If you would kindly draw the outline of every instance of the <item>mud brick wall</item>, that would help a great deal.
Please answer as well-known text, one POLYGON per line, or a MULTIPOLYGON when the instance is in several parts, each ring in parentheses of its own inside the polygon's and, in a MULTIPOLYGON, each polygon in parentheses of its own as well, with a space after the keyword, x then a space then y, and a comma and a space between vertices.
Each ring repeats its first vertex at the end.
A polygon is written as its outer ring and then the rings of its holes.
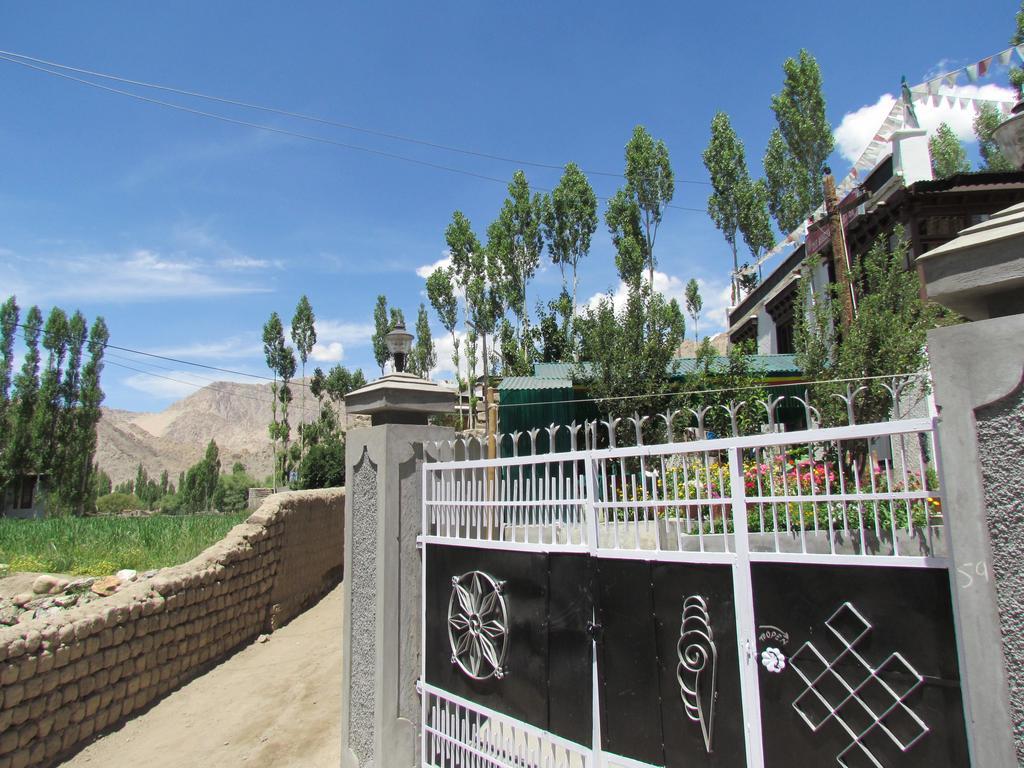
POLYGON ((339 581, 343 564, 344 489, 280 493, 268 498, 248 520, 232 529, 226 537, 186 564, 161 570, 154 578, 134 583, 114 595, 71 610, 57 618, 40 618, 0 630, 0 768, 22 768, 51 765, 82 746, 94 735, 150 705, 261 634, 282 626, 339 581))

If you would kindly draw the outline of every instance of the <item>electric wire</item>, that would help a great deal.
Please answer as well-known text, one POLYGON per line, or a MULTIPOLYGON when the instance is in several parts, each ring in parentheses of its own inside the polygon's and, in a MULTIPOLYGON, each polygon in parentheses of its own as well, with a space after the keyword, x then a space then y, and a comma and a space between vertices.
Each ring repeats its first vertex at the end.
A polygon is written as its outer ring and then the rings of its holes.
MULTIPOLYGON (((186 113, 227 123, 308 141, 366 153, 384 158, 401 161, 429 168, 458 174, 478 179, 507 185, 509 180, 469 170, 396 153, 344 142, 325 137, 257 123, 149 97, 126 90, 112 87, 41 66, 0 53, 0 59, 34 70, 79 83, 93 88, 186 113)), ((706 214, 706 209, 667 204, 666 208, 706 214)), ((551 193, 551 188, 530 185, 530 189, 537 192, 551 193)), ((598 199, 606 202, 612 199, 608 196, 594 195, 598 199)))
MULTIPOLYGON (((562 165, 521 159, 440 143, 405 135, 356 125, 308 114, 170 86, 138 80, 64 64, 19 53, 0 49, 0 55, 33 62, 38 64, 127 84, 259 111, 340 128, 383 138, 415 144, 441 150, 509 163, 553 170, 564 170, 562 165)), ((623 173, 582 169, 585 174, 623 178, 623 173)), ((676 179, 679 183, 711 186, 710 182, 696 180, 676 179)))
MULTIPOLYGON (((590 402, 596 403, 651 398, 688 396, 797 386, 802 385, 806 387, 834 384, 865 382, 884 379, 897 379, 929 376, 928 370, 903 373, 828 379, 811 379, 800 381, 695 390, 684 390, 605 397, 579 398, 501 405, 502 408, 531 407, 535 406, 590 402)), ((105 347, 187 365, 191 365, 221 372, 274 381, 272 378, 221 367, 212 366, 108 344, 105 347)), ((202 385, 153 373, 145 370, 129 368, 137 372, 155 376, 202 389, 202 385)), ((310 386, 297 380, 292 380, 289 385, 300 386, 310 386)), ((110 364, 126 368, 130 366, 110 361, 110 364)), ((30 328, 22 323, 16 323, 18 327, 25 329, 30 328)), ((252 399, 263 401, 259 398, 248 396, 252 399)))

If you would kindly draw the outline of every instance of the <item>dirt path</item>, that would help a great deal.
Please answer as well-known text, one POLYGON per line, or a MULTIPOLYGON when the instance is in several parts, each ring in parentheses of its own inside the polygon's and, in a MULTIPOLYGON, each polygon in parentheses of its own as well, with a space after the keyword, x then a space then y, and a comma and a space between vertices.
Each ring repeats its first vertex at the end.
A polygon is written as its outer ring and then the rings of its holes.
POLYGON ((62 765, 72 768, 181 768, 197 766, 223 768, 334 768, 340 764, 341 586, 263 643, 255 642, 217 667, 168 696, 149 711, 94 742, 62 765))

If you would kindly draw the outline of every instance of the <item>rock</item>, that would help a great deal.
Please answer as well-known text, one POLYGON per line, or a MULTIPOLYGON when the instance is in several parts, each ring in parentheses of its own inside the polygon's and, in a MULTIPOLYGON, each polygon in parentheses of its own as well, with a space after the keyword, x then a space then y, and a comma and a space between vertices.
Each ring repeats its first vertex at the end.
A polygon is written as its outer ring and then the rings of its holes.
POLYGON ((151 578, 155 576, 159 571, 156 569, 152 570, 150 570, 145 572, 143 575, 144 578, 151 578))
POLYGON ((64 594, 52 599, 51 604, 60 608, 69 608, 77 604, 80 596, 73 594, 64 594))
POLYGON ((12 598, 12 602, 17 606, 22 607, 28 603, 33 599, 34 595, 29 593, 23 593, 16 595, 12 598))
POLYGON ((268 642, 269 638, 269 635, 265 634, 263 634, 258 637, 258 642, 260 643, 264 643, 268 642))
POLYGON ((32 586, 33 593, 38 595, 49 594, 57 585, 59 581, 57 577, 46 574, 42 574, 35 579, 32 586))
POLYGON ((86 577, 82 578, 76 579, 69 583, 65 591, 72 591, 87 590, 98 580, 94 577, 86 577))
POLYGON ((91 591, 97 595, 102 596, 108 596, 113 594, 117 591, 121 584, 121 580, 116 576, 107 576, 96 581, 90 587, 91 591))
POLYGON ((137 578, 137 571, 130 569, 123 569, 116 572, 117 578, 124 582, 133 581, 137 578))
POLYGON ((58 578, 54 586, 49 590, 49 594, 52 595, 60 594, 66 590, 70 583, 70 581, 62 578, 58 578))
POLYGON ((18 619, 21 612, 19 608, 13 605, 8 605, 0 609, 0 624, 9 626, 18 623, 18 619))

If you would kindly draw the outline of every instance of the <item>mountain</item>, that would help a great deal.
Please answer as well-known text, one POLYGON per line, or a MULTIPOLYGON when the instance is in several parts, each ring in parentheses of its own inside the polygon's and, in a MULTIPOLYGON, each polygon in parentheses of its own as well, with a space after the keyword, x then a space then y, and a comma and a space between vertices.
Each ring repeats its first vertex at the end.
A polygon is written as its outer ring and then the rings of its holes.
MULTIPOLYGON (((105 408, 98 426, 96 462, 111 478, 114 484, 135 478, 138 464, 142 464, 151 478, 158 478, 165 468, 176 486, 179 474, 201 459, 211 437, 219 447, 222 470, 228 471, 236 461, 241 462, 252 476, 260 480, 270 475, 272 468, 272 449, 267 427, 271 417, 271 385, 216 382, 201 389, 157 413, 141 413, 105 408)), ((300 407, 299 396, 297 392, 290 408, 293 437, 300 407)), ((307 395, 306 402, 307 421, 316 415, 316 400, 307 395)))

